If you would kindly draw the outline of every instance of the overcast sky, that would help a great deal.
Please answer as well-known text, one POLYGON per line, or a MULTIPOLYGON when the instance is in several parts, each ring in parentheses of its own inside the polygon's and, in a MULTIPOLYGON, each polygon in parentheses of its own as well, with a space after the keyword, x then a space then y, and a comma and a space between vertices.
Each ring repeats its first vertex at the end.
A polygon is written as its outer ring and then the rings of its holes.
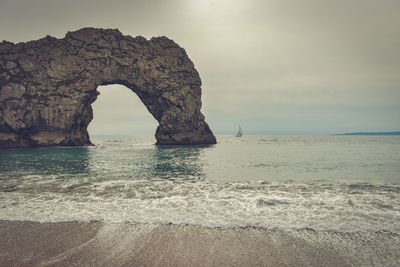
MULTIPOLYGON (((36 39, 49 35, 62 38, 66 32, 88 26, 107 28, 118 28, 122 33, 134 36, 140 35, 147 38, 164 35, 172 39, 184 48, 194 63, 203 81, 203 112, 213 131, 218 134, 233 134, 241 123, 245 133, 290 134, 323 134, 358 131, 389 131, 400 130, 400 0, 320 0, 174 0, 144 1, 64 0, 0 0, 0 40, 18 42, 36 39)), ((90 126, 90 133, 131 134, 154 133, 157 124, 134 93, 122 86, 99 87, 101 94, 94 105, 94 119, 90 126)))

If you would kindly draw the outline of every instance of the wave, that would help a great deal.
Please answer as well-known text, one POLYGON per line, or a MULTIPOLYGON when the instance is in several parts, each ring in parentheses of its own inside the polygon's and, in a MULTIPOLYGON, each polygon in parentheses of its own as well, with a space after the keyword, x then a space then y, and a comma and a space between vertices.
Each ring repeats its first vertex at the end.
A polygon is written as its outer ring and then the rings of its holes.
POLYGON ((73 179, 67 183, 28 183, 12 188, 2 188, 0 195, 0 220, 12 220, 47 222, 78 221, 126 222, 186 225, 197 225, 207 227, 258 227, 268 229, 280 229, 291 230, 312 229, 316 231, 332 231, 349 232, 366 231, 370 232, 385 231, 400 233, 400 211, 399 186, 359 183, 330 183, 322 181, 310 183, 278 182, 268 183, 257 182, 239 183, 219 183, 202 180, 113 180, 103 181, 73 179))

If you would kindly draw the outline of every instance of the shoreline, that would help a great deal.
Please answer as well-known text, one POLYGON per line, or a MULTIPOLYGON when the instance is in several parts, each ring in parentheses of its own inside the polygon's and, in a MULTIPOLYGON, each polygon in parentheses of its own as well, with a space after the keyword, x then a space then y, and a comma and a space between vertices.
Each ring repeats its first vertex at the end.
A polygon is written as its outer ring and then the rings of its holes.
POLYGON ((73 265, 90 266, 228 266, 236 265, 256 266, 352 266, 393 266, 400 265, 400 235, 387 232, 356 232, 352 233, 328 232, 319 232, 308 229, 294 231, 272 230, 254 227, 242 228, 209 228, 201 226, 164 224, 115 223, 93 222, 68 222, 42 223, 26 221, 10 221, 0 220, 0 266, 69 266, 73 265))

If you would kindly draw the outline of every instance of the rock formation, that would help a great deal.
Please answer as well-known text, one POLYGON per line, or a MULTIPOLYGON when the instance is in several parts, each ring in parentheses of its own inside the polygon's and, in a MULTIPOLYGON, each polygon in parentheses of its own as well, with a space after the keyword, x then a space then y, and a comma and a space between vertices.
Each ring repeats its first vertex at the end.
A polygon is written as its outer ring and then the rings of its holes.
POLYGON ((97 88, 102 85, 121 84, 135 92, 155 119, 159 122, 155 135, 158 145, 213 144, 216 140, 200 112, 201 104, 201 80, 186 52, 173 41, 165 37, 148 39, 123 35, 117 30, 85 28, 77 31, 67 33, 63 39, 58 39, 48 36, 39 40, 15 44, 5 41, 0 44, 0 147, 52 146, 57 145, 90 145, 87 127, 93 116, 91 104, 96 100, 98 93, 97 88))

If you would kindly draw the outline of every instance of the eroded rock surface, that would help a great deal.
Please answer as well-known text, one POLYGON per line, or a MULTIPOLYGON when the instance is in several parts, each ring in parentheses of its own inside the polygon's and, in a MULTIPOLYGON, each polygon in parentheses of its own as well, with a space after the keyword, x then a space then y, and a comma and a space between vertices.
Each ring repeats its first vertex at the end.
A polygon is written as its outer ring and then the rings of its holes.
POLYGON ((211 144, 217 142, 201 112, 201 80, 186 52, 173 41, 165 37, 154 38, 147 40, 142 37, 123 36, 118 30, 86 28, 73 32, 68 32, 63 40, 48 36, 39 40, 23 43, 15 44, 4 41, 0 45, 0 147, 50 146, 55 145, 90 145, 87 127, 93 117, 91 104, 96 100, 98 94, 97 89, 99 85, 122 84, 136 93, 159 124, 155 136, 158 144, 172 145, 191 144, 211 144))

